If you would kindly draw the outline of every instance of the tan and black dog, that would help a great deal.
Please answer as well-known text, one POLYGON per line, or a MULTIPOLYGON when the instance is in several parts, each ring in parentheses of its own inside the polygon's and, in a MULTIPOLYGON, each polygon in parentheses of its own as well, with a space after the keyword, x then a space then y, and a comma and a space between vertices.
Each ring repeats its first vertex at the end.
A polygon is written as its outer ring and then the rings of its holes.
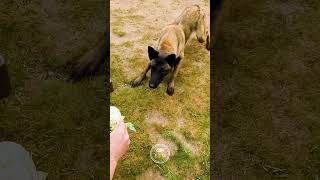
POLYGON ((195 33, 197 38, 200 43, 206 42, 206 47, 209 51, 210 47, 210 40, 207 26, 205 20, 206 15, 205 14, 198 5, 192 5, 194 6, 187 7, 177 19, 173 23, 169 25, 164 28, 158 41, 158 47, 155 49, 149 46, 148 47, 148 54, 150 61, 146 67, 141 74, 132 83, 133 87, 140 85, 145 78, 148 71, 151 69, 151 78, 149 82, 149 88, 156 88, 162 81, 165 76, 166 76, 172 71, 172 75, 168 82, 167 93, 169 95, 174 95, 174 80, 178 73, 181 63, 184 58, 184 54, 185 46, 188 41, 193 33, 195 33))

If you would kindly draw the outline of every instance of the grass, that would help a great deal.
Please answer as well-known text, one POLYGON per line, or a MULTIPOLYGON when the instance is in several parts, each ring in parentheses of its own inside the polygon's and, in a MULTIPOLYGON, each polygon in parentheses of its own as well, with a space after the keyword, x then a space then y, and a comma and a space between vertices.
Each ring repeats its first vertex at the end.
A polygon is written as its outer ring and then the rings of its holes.
POLYGON ((113 27, 112 30, 112 32, 119 36, 120 37, 122 37, 126 35, 126 32, 121 31, 119 28, 115 27, 113 27))
POLYGON ((88 179, 93 178, 106 179, 106 156, 105 151, 106 145, 106 120, 107 112, 105 106, 105 88, 103 84, 104 77, 98 77, 94 79, 73 84, 66 81, 66 75, 60 69, 65 62, 81 54, 89 47, 94 44, 105 24, 105 2, 100 0, 92 1, 41 1, 0 1, 0 53, 7 59, 13 90, 12 95, 0 103, 0 141, 14 141, 24 146, 27 150, 32 152, 34 161, 38 170, 48 172, 48 179, 88 179))
POLYGON ((218 176, 250 177, 254 179, 283 177, 289 179, 300 178, 313 179, 319 176, 319 152, 317 148, 319 141, 319 122, 320 110, 318 105, 320 97, 318 92, 319 84, 319 47, 317 42, 320 37, 320 33, 314 29, 319 29, 319 11, 314 10, 320 5, 319 1, 255 1, 248 0, 240 2, 228 1, 223 8, 215 49, 214 74, 214 93, 213 104, 215 124, 215 136, 212 146, 216 147, 214 173, 218 176))
POLYGON ((128 84, 132 79, 136 77, 148 62, 147 55, 147 45, 151 43, 159 34, 161 27, 155 32, 156 27, 151 28, 146 17, 138 15, 131 9, 124 11, 117 9, 113 10, 111 4, 111 27, 116 27, 122 29, 128 25, 135 27, 142 33, 136 33, 134 28, 121 38, 123 39, 122 43, 115 43, 111 35, 111 45, 110 72, 114 87, 114 91, 111 95, 111 105, 117 106, 125 117, 125 121, 132 122, 137 129, 137 133, 129 133, 131 141, 128 153, 123 158, 118 165, 114 179, 148 179, 161 176, 167 179, 209 179, 210 171, 209 158, 210 150, 209 146, 210 138, 209 134, 210 124, 210 109, 209 105, 210 99, 209 89, 210 71, 210 66, 209 54, 204 45, 192 40, 185 50, 185 58, 178 76, 175 82, 175 93, 172 97, 166 94, 166 83, 160 84, 158 88, 154 90, 149 89, 148 85, 149 75, 140 87, 133 88, 128 84), (159 140, 172 144, 176 149, 175 153, 170 157, 169 161, 161 165, 156 164, 150 159, 149 154, 152 146, 161 141, 159 140), (140 37, 133 41, 129 38, 125 40, 127 36, 130 37, 130 33, 138 34, 140 37), (183 122, 180 128, 176 126, 180 118, 183 122), (200 152, 195 155, 193 151, 198 148, 200 152), (160 113, 161 119, 152 113, 160 113), (192 144, 191 149, 186 143, 192 144), (153 176, 147 176, 150 171, 153 176), (160 172, 159 176, 155 174, 160 172))

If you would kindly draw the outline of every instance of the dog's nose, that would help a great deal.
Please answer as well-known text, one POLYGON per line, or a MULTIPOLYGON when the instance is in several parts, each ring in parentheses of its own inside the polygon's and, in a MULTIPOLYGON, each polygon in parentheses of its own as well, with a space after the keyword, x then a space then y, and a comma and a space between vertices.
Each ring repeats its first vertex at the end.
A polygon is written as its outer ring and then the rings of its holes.
POLYGON ((156 88, 156 85, 153 83, 149 83, 149 87, 152 88, 156 88))

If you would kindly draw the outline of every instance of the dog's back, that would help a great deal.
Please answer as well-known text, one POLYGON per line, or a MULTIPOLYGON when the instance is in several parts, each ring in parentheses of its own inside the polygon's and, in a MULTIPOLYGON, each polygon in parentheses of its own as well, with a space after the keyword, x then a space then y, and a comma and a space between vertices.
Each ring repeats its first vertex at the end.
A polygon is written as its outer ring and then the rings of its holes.
POLYGON ((177 55, 177 57, 180 56, 182 51, 183 51, 185 42, 186 41, 184 33, 181 27, 181 25, 169 25, 163 30, 158 42, 158 50, 166 54, 168 54, 173 53, 177 55))
POLYGON ((191 26, 195 24, 199 20, 201 13, 202 13, 199 5, 193 5, 189 7, 186 7, 182 13, 181 13, 179 17, 176 18, 173 24, 179 24, 191 26))
POLYGON ((192 33, 198 31, 199 36, 204 36, 201 38, 199 38, 203 41, 206 31, 205 26, 205 14, 201 9, 199 5, 191 5, 193 6, 186 7, 179 17, 177 17, 173 24, 183 26, 183 30, 185 33, 186 40, 187 42, 192 33))

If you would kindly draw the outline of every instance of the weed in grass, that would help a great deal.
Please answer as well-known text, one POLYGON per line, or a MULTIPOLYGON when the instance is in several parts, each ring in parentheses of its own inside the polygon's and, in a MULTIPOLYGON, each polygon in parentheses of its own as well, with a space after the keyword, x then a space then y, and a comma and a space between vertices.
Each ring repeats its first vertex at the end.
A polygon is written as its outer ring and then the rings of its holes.
POLYGON ((113 34, 114 33, 120 37, 122 37, 126 35, 126 32, 120 30, 119 27, 113 27, 112 30, 113 34))

